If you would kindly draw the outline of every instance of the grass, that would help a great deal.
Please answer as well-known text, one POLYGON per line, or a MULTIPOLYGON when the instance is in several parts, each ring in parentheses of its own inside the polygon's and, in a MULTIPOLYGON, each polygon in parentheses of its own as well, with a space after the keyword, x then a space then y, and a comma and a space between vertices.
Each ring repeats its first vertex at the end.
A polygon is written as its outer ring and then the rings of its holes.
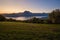
POLYGON ((0 22, 0 40, 60 40, 60 24, 37 24, 29 23, 15 22, 0 22))

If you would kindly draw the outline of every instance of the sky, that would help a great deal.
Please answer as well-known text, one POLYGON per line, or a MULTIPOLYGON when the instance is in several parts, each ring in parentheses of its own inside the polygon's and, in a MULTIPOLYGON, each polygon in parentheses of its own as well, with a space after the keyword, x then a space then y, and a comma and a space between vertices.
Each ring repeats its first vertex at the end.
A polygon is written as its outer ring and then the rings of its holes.
POLYGON ((11 13, 24 12, 25 10, 30 11, 34 13, 41 13, 46 12, 46 13, 50 12, 55 9, 60 9, 60 0, 0 0, 0 13, 11 13))

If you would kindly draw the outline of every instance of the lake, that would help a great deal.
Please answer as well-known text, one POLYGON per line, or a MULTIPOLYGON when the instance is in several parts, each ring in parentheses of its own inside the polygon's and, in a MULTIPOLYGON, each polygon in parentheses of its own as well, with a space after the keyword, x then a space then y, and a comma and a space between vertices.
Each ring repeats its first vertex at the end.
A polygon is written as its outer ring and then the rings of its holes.
POLYGON ((26 20, 30 19, 34 17, 38 18, 42 18, 43 19, 48 17, 46 16, 35 16, 29 17, 25 17, 21 16, 23 17, 5 17, 8 19, 13 18, 11 19, 20 20, 26 20))

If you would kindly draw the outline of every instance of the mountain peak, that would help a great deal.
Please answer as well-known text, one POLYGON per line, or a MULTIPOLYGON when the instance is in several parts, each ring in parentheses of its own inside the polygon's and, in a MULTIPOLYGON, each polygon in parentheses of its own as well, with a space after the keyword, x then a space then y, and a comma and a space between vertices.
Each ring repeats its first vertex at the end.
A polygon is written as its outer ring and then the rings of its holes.
POLYGON ((25 11, 22 13, 27 14, 31 14, 31 12, 29 11, 25 11))

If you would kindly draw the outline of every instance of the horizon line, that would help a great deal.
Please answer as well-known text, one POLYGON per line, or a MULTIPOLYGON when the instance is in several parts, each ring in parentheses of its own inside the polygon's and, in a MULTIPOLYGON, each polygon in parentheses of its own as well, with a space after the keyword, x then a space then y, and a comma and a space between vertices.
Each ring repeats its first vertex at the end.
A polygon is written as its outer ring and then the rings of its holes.
MULTIPOLYGON (((4 12, 0 13, 1 14, 11 14, 18 13, 22 13, 26 11, 28 10, 26 10, 22 12, 4 12)), ((33 12, 29 11, 29 12, 34 13, 52 13, 50 12, 33 12)))

